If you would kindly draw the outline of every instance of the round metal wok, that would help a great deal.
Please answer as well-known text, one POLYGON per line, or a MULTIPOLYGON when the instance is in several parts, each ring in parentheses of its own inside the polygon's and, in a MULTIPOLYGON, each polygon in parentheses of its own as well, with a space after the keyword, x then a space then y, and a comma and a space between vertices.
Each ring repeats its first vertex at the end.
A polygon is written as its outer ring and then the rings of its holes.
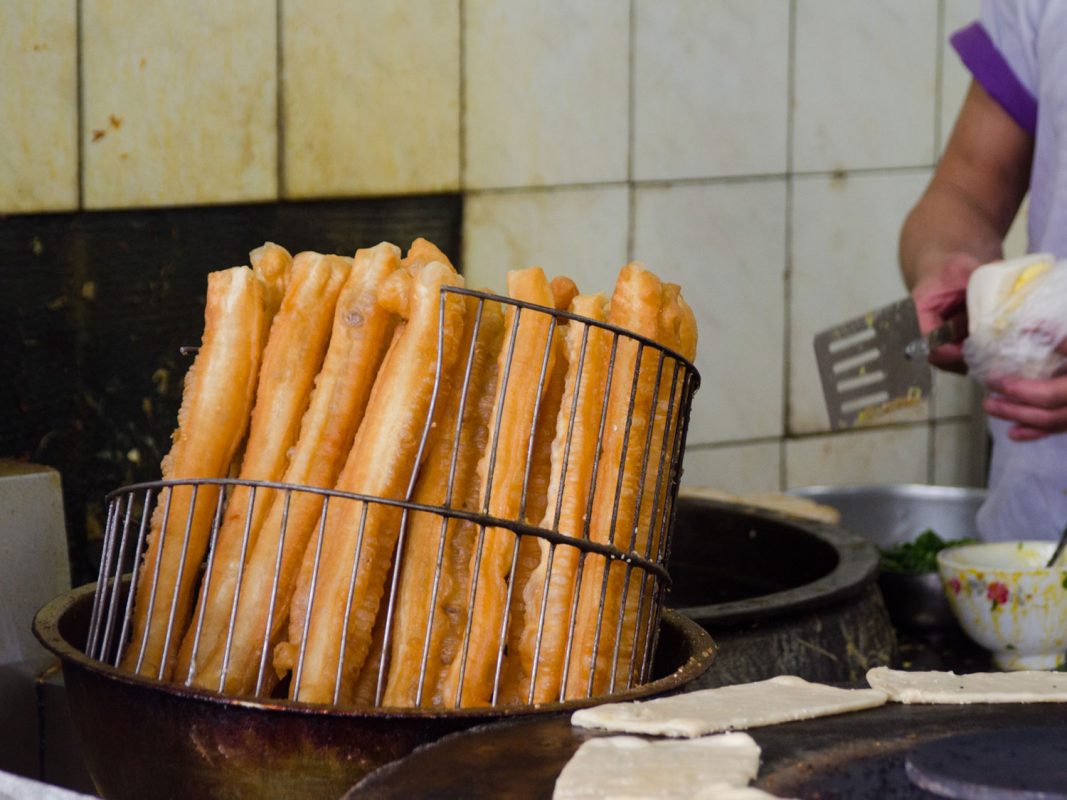
MULTIPOLYGON (((556 713, 606 701, 603 697, 534 706, 449 710, 325 707, 285 701, 238 699, 131 675, 87 657, 83 652, 96 584, 89 584, 58 597, 37 613, 33 630, 44 646, 60 657, 72 716, 82 742, 86 764, 98 790, 104 798, 340 797, 366 773, 446 734, 495 720, 556 713)), ((611 701, 644 698, 681 690, 709 669, 717 650, 708 633, 682 615, 664 609, 651 682, 611 696, 611 701)))

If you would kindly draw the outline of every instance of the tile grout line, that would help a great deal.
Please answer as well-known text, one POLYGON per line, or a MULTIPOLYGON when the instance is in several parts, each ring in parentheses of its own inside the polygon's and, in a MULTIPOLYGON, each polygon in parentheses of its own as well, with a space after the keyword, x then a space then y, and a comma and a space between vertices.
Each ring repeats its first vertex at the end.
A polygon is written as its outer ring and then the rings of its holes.
POLYGON ((284 104, 285 100, 284 85, 283 23, 284 19, 283 0, 277 0, 275 12, 276 36, 276 82, 275 91, 276 113, 276 193, 279 200, 286 198, 287 189, 285 173, 285 128, 284 121, 285 113, 284 104))
POLYGON ((76 152, 78 160, 76 174, 76 197, 77 207, 80 211, 85 209, 84 197, 85 171, 85 154, 84 133, 85 129, 84 112, 84 81, 83 72, 84 64, 83 41, 83 0, 76 0, 75 15, 76 35, 76 152))
POLYGON ((634 257, 635 229, 636 225, 636 185, 634 176, 635 122, 636 118, 635 99, 636 24, 636 0, 629 0, 629 52, 628 63, 627 154, 626 180, 628 189, 627 197, 628 201, 627 218, 626 261, 632 261, 634 257))
MULTIPOLYGON (((935 68, 934 102, 933 107, 933 131, 934 135, 932 161, 935 169, 938 159, 942 133, 941 128, 941 112, 943 100, 942 88, 943 84, 944 38, 946 8, 944 0, 938 0, 936 15, 936 37, 934 50, 935 68)), ((932 386, 928 403, 929 413, 926 467, 927 483, 934 484, 936 480, 936 471, 937 451, 936 444, 937 434, 936 401, 939 393, 936 379, 932 381, 932 386)))
POLYGON ((793 157, 795 111, 796 11, 796 0, 790 0, 788 13, 787 100, 785 155, 786 159, 784 245, 785 262, 783 266, 783 318, 782 399, 781 436, 779 447, 778 489, 782 490, 788 486, 787 453, 787 443, 790 437, 791 396, 791 324, 793 246, 793 204, 794 200, 793 157))
POLYGON ((458 0, 459 23, 458 28, 459 40, 458 44, 459 50, 458 127, 459 191, 465 199, 468 193, 467 180, 467 91, 466 68, 466 7, 465 0, 458 0))

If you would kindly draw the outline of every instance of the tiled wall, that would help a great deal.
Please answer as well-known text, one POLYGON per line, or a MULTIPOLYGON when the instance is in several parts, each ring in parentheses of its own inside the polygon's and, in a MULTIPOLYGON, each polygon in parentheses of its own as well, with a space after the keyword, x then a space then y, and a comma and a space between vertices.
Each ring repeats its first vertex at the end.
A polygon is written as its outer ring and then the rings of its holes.
POLYGON ((829 435, 810 347, 815 331, 903 295, 895 259, 898 226, 928 179, 968 82, 945 38, 976 15, 978 0, 395 0, 172 0, 145 5, 134 0, 17 0, 0 7, 0 212, 37 212, 461 191, 466 195, 462 265, 473 285, 501 289, 505 269, 533 264, 572 275, 586 289, 607 289, 622 262, 635 257, 682 285, 701 322, 699 365, 703 376, 690 431, 686 481, 740 492, 821 483, 926 482, 977 482, 984 444, 968 381, 938 377, 933 402, 875 430, 829 435))

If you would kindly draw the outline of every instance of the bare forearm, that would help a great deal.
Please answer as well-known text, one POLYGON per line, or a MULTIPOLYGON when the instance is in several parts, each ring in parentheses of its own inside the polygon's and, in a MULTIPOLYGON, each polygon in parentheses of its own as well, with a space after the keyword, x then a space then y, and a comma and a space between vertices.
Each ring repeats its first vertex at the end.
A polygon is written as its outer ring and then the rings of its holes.
POLYGON ((922 197, 909 214, 901 231, 899 259, 902 277, 910 290, 922 277, 928 277, 950 259, 957 256, 970 256, 977 264, 999 259, 1002 255, 1002 241, 1007 227, 1003 220, 995 220, 969 198, 965 192, 948 180, 935 176, 922 197))

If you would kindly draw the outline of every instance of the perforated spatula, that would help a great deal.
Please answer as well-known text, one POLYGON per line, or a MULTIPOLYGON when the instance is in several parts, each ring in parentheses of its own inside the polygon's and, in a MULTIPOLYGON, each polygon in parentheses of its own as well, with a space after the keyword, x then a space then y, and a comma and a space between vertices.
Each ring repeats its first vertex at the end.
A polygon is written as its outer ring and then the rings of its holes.
POLYGON ((921 335, 913 301, 908 297, 839 324, 817 334, 814 340, 815 355, 832 430, 847 428, 902 407, 918 403, 928 396, 931 388, 931 369, 925 357, 931 349, 958 338, 963 323, 962 318, 954 318, 925 336, 921 335))

